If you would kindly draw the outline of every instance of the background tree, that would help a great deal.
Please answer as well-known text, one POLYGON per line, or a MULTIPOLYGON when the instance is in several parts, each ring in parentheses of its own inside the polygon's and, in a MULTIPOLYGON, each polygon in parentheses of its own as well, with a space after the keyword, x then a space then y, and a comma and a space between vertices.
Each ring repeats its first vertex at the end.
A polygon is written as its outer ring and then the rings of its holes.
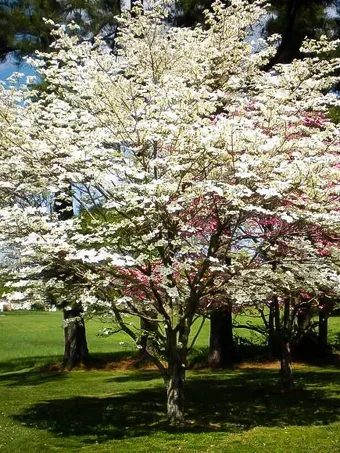
POLYGON ((339 18, 328 16, 326 7, 335 6, 337 3, 332 0, 275 0, 271 2, 274 15, 269 20, 266 25, 266 30, 268 34, 279 33, 281 37, 280 43, 274 56, 267 67, 270 67, 277 63, 289 63, 295 58, 302 58, 302 54, 300 48, 305 38, 314 39, 318 39, 323 34, 336 38, 339 33, 339 18))
MULTIPOLYGON (((88 361, 89 353, 87 344, 85 322, 83 314, 84 309, 79 301, 73 301, 70 303, 67 299, 67 292, 63 296, 66 298, 58 303, 58 308, 62 308, 63 312, 63 323, 65 344, 63 362, 64 366, 72 368, 80 364, 84 364, 88 361)), ((72 218, 74 214, 72 188, 70 187, 69 193, 64 197, 60 194, 55 194, 53 209, 57 215, 59 220, 64 221, 72 218)), ((57 276, 60 272, 60 268, 58 264, 48 269, 48 273, 51 273, 52 278, 57 276)), ((54 296, 52 290, 48 295, 53 303, 54 296)), ((63 274, 58 278, 68 277, 63 274)))
POLYGON ((33 54, 37 50, 46 52, 53 41, 50 25, 43 19, 48 19, 58 23, 66 24, 73 21, 79 25, 78 34, 85 39, 91 39, 95 36, 100 35, 110 43, 113 41, 116 28, 115 16, 120 12, 120 2, 115 0, 98 0, 91 2, 80 0, 68 0, 60 2, 55 0, 5 0, 0 3, 0 22, 1 26, 0 37, 0 58, 5 58, 10 51, 20 62, 21 57, 33 54))

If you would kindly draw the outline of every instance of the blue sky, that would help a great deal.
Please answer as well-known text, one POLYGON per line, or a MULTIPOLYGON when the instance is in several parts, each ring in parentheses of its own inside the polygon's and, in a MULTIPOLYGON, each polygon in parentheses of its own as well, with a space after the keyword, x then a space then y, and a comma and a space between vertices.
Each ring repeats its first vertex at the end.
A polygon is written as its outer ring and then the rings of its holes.
POLYGON ((12 72, 19 72, 23 73, 28 76, 36 74, 31 66, 24 62, 20 64, 16 64, 14 58, 10 55, 8 55, 6 59, 3 63, 0 63, 0 81, 4 81, 14 73, 12 72))

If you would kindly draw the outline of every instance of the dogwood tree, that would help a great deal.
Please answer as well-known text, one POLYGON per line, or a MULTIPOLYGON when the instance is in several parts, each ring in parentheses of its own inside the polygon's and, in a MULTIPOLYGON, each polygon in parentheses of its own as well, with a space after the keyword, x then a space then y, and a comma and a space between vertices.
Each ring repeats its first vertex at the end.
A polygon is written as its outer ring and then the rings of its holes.
POLYGON ((311 226, 338 235, 340 215, 338 211, 339 183, 338 129, 324 116, 328 104, 337 102, 335 95, 325 94, 335 80, 334 73, 339 66, 338 59, 323 61, 317 54, 333 50, 336 44, 326 41, 305 43, 308 59, 277 68, 270 75, 260 70, 275 50, 272 42, 250 42, 251 29, 266 12, 263 1, 234 0, 228 8, 217 2, 206 16, 206 27, 193 30, 169 27, 166 22, 167 7, 156 3, 143 13, 138 7, 120 19, 118 36, 114 53, 99 40, 94 43, 78 43, 75 36, 69 37, 62 28, 57 29, 55 52, 41 56, 36 65, 51 89, 36 97, 31 92, 24 94, 25 108, 13 114, 2 136, 1 186, 9 201, 0 211, 4 239, 17 245, 18 256, 12 271, 16 289, 10 297, 27 298, 48 292, 56 298, 78 301, 89 311, 107 312, 138 345, 140 336, 127 315, 136 315, 153 326, 149 331, 147 352, 162 374, 167 388, 167 411, 170 424, 184 424, 184 384, 188 353, 194 340, 189 336, 196 317, 210 307, 232 302, 241 306, 255 300, 265 300, 279 293, 285 296, 296 293, 306 285, 315 292, 339 290, 338 269, 330 257, 321 256, 308 237, 311 226), (288 254, 274 267, 276 243, 265 237, 256 223, 266 218, 293 224, 300 235, 286 237, 288 254), (58 193, 58 201, 71 195, 86 215, 62 221, 44 205, 37 206, 31 201, 41 193, 58 193), (18 202, 19 194, 26 194, 24 202, 18 202))

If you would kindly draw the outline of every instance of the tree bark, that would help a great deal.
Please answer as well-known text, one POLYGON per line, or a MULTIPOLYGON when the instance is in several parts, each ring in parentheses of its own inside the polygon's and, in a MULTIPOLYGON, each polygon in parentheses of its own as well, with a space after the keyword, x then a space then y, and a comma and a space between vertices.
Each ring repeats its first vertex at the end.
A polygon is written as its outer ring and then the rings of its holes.
POLYGON ((278 47, 275 55, 271 58, 269 62, 264 69, 268 71, 276 64, 281 63, 289 63, 300 55, 301 40, 297 38, 294 34, 294 29, 296 25, 297 16, 299 12, 299 5, 297 0, 288 0, 286 7, 286 12, 284 15, 282 12, 282 17, 283 29, 281 33, 281 42, 278 47))
MULTIPOLYGON (((89 354, 87 345, 85 323, 82 315, 83 311, 81 304, 77 304, 69 310, 63 308, 64 330, 65 345, 63 363, 64 366, 73 367, 86 362, 88 358, 89 354)), ((56 194, 53 207, 54 211, 58 216, 58 220, 65 221, 72 218, 74 214, 73 208, 72 191, 70 186, 70 193, 68 197, 62 197, 60 193, 56 194)), ((62 305, 66 306, 67 302, 62 305)))
POLYGON ((167 402, 167 413, 169 424, 173 426, 179 427, 185 425, 184 406, 184 398, 185 368, 185 363, 181 363, 181 360, 179 358, 169 361, 168 370, 168 375, 166 380, 167 402))
POLYGON ((81 364, 85 364, 88 359, 89 354, 86 337, 86 331, 82 313, 82 307, 78 306, 69 310, 63 309, 64 317, 64 330, 65 344, 63 366, 72 368, 81 364))
POLYGON ((208 360, 210 367, 222 367, 232 363, 234 349, 232 319, 232 310, 228 307, 224 307, 224 308, 211 314, 210 335, 210 347, 208 360))
POLYGON ((313 317, 311 301, 306 299, 302 299, 296 316, 296 326, 297 330, 296 341, 294 345, 293 351, 293 355, 301 359, 309 359, 313 357, 316 352, 315 348, 316 344, 316 337, 314 333, 311 329, 312 317, 313 317))
POLYGON ((167 329, 167 349, 166 354, 168 361, 168 366, 164 378, 166 386, 167 398, 167 413, 168 421, 171 426, 178 427, 185 425, 184 404, 184 389, 187 360, 188 348, 187 349, 191 323, 192 319, 183 319, 182 325, 178 328, 173 329, 169 326, 167 329))
POLYGON ((268 343, 271 353, 273 357, 278 359, 281 357, 280 338, 280 331, 281 327, 280 322, 280 310, 277 297, 275 296, 270 306, 268 325, 269 330, 268 335, 268 343))
POLYGON ((284 391, 288 391, 292 390, 293 386, 292 364, 291 363, 291 352, 290 345, 289 341, 288 341, 284 339, 282 343, 281 366, 281 382, 282 388, 284 391))
POLYGON ((281 364, 281 383, 283 391, 290 391, 293 387, 293 381, 291 361, 291 347, 290 343, 292 327, 292 322, 290 298, 286 298, 284 305, 284 311, 282 327, 281 332, 281 356, 280 360, 281 364))

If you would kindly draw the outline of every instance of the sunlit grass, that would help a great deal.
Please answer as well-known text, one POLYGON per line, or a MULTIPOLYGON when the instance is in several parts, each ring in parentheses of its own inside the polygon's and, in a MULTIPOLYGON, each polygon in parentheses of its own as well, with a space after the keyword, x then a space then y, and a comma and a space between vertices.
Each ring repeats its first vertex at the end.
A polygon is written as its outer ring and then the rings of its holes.
MULTIPOLYGON (((63 353, 64 343, 61 312, 24 311, 6 312, 0 314, 0 372, 29 368, 61 362, 63 353)), ((113 325, 104 323, 98 318, 86 319, 87 340, 91 356, 95 359, 110 360, 121 357, 137 355, 138 351, 132 339, 123 332, 119 332, 107 337, 100 335, 104 327, 113 325)), ((207 321, 196 342, 196 348, 206 348, 208 344, 209 327, 207 321)), ((139 328, 139 319, 131 317, 130 321, 138 331, 139 328)), ((193 336, 199 327, 198 323, 193 326, 193 336)))
MULTIPOLYGON (((294 369, 296 387, 290 395, 282 395, 278 383, 278 373, 275 367, 250 365, 222 371, 189 371, 186 387, 186 409, 188 426, 179 432, 167 428, 165 417, 165 393, 162 381, 156 371, 118 369, 64 372, 59 370, 47 372, 35 367, 60 361, 63 351, 62 313, 37 312, 1 313, 0 322, 0 442, 0 453, 63 452, 158 452, 295 453, 340 453, 340 369, 336 367, 321 367, 299 366, 294 369)), ((121 333, 108 338, 97 336, 102 326, 97 319, 87 321, 88 340, 91 353, 97 357, 120 358, 136 352, 131 341, 121 333)), ((198 340, 198 348, 207 347, 209 328, 206 324, 198 340)), ((330 333, 336 339, 340 330, 340 318, 331 318, 330 333)))

